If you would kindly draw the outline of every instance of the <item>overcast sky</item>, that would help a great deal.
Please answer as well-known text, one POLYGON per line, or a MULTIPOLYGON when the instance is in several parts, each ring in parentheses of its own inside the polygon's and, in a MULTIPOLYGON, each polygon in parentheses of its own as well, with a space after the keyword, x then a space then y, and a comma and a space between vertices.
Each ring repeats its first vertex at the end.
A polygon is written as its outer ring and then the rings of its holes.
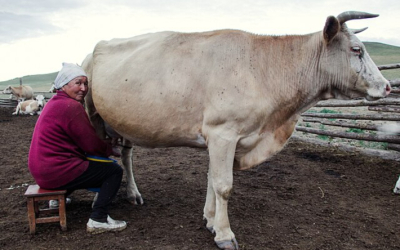
POLYGON ((258 34, 272 35, 307 34, 322 30, 326 19, 330 15, 336 16, 344 11, 353 10, 381 14, 377 18, 353 21, 347 23, 350 28, 370 28, 357 36, 363 41, 375 41, 400 46, 400 0, 336 0, 332 1, 316 0, 189 0, 30 0, 0 0, 0 81, 28 75, 49 73, 61 70, 61 62, 81 63, 87 54, 91 53, 96 43, 101 40, 107 40, 118 37, 130 37, 146 33, 169 30, 187 32, 195 32, 222 29, 239 29, 258 34))

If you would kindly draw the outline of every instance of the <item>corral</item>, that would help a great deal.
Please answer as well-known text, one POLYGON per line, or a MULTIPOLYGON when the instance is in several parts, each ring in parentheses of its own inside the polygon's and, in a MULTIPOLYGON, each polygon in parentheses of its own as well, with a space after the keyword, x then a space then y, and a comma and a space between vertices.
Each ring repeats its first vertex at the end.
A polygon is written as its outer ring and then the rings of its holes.
MULTIPOLYGON (((291 139, 285 149, 269 161, 249 170, 234 173, 235 182, 229 210, 233 228, 242 249, 400 249, 400 239, 398 231, 400 224, 399 212, 400 196, 394 195, 392 190, 400 172, 400 162, 339 150, 334 147, 323 147, 291 139)), ((117 198, 111 208, 111 216, 130 222, 126 231, 96 235, 87 235, 85 230, 93 194, 87 191, 78 191, 72 195, 72 202, 67 208, 68 232, 62 232, 57 223, 38 225, 36 236, 29 236, 24 185, 34 183, 27 168, 27 158, 31 137, 37 116, 12 116, 13 108, 0 108, 0 138, 2 142, 0 147, 0 211, 0 249, 174 249, 217 249, 202 221, 203 208, 206 190, 206 174, 209 160, 205 150, 186 148, 147 149, 138 147, 134 149, 135 177, 145 201, 144 206, 133 206, 125 200, 125 182, 122 186, 117 198)))

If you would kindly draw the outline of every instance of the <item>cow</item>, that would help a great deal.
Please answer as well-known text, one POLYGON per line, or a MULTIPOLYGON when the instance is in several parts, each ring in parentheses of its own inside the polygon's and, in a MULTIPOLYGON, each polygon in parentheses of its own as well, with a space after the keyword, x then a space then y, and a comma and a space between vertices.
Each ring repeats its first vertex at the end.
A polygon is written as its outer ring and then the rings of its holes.
POLYGON ((10 99, 12 99, 14 95, 18 101, 31 100, 33 99, 33 90, 30 86, 26 86, 22 85, 17 87, 13 87, 9 85, 6 89, 3 90, 3 94, 10 94, 10 99))
POLYGON ((397 180, 394 188, 393 191, 395 194, 400 194, 400 175, 398 179, 399 180, 397 180))
POLYGON ((43 95, 37 95, 35 99, 36 100, 28 100, 19 102, 16 108, 16 111, 11 115, 28 114, 33 115, 38 114, 39 116, 46 103, 45 99, 43 95))
POLYGON ((132 145, 151 147, 167 147, 184 146, 206 148, 209 153, 208 188, 203 214, 208 229, 215 234, 214 241, 220 249, 238 249, 238 244, 229 222, 227 208, 233 185, 233 170, 247 169, 264 162, 282 149, 290 137, 301 114, 321 100, 364 98, 374 100, 386 97, 391 91, 390 84, 382 75, 355 34, 361 31, 347 28, 346 22, 350 20, 377 17, 378 15, 360 12, 344 12, 336 17, 329 16, 322 31, 305 35, 270 36, 253 34, 238 30, 224 30, 196 33, 162 32, 142 35, 125 39, 115 39, 99 42, 81 64, 88 75, 90 89, 85 101, 88 115, 99 136, 106 138, 104 121, 123 138, 122 160, 127 176, 128 198, 137 203, 144 203, 134 181, 132 171, 132 145))
POLYGON ((51 87, 48 92, 51 93, 56 93, 56 90, 55 85, 56 84, 52 83, 51 87))
MULTIPOLYGON (((377 130, 378 130, 380 134, 396 135, 400 135, 400 123, 393 122, 389 122, 378 126, 377 130)), ((394 187, 393 192, 396 194, 400 194, 400 175, 394 187)))

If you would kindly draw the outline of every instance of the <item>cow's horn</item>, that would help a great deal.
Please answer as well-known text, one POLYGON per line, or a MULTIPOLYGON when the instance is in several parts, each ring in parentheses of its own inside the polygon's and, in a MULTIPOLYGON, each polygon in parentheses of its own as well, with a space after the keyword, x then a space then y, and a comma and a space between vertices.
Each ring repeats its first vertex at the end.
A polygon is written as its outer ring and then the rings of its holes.
POLYGON ((338 15, 337 18, 339 20, 340 24, 342 24, 349 20, 359 19, 372 18, 380 16, 377 14, 372 14, 364 12, 350 11, 346 11, 348 12, 344 12, 338 15))
POLYGON ((355 35, 356 34, 360 33, 366 30, 367 29, 369 28, 367 27, 359 29, 351 29, 351 33, 352 31, 355 35))

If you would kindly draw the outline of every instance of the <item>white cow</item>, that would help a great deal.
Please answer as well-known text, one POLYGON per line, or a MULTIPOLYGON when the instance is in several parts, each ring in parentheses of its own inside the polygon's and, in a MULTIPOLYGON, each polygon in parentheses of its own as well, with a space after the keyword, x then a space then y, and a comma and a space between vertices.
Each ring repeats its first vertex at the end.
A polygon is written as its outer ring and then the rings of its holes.
POLYGON ((11 115, 28 114, 32 115, 36 114, 40 115, 40 114, 44 107, 46 103, 45 99, 43 95, 37 95, 35 99, 37 100, 31 100, 23 101, 19 102, 16 108, 16 111, 11 115))
POLYGON ((125 148, 133 144, 150 147, 188 146, 208 148, 210 160, 209 164, 207 196, 204 208, 204 217, 207 221, 207 228, 215 234, 215 241, 220 249, 239 249, 228 219, 228 200, 232 191, 234 169, 247 169, 263 162, 281 150, 293 132, 296 123, 302 113, 323 99, 338 98, 344 99, 364 97, 370 100, 386 97, 391 90, 389 82, 384 78, 369 56, 363 44, 355 35, 356 31, 349 30, 345 24, 347 20, 377 17, 371 14, 358 12, 344 12, 337 17, 328 16, 323 31, 301 36, 262 36, 236 30, 225 30, 197 33, 160 32, 130 38, 99 42, 92 53, 85 60, 82 65, 88 75, 90 88, 86 101, 89 116, 99 135, 105 138, 104 120, 123 138, 122 160, 128 180, 128 198, 139 203, 143 201, 134 181, 132 171, 132 149, 125 148))
MULTIPOLYGON (((378 127, 378 131, 381 133, 392 135, 399 135, 400 133, 400 124, 398 123, 392 122, 388 122, 378 127)), ((397 181, 393 190, 394 193, 396 194, 400 194, 400 176, 397 181)))
POLYGON ((18 101, 31 100, 33 99, 33 90, 30 86, 26 86, 22 85, 17 87, 13 87, 9 85, 6 89, 3 90, 3 94, 10 94, 10 99, 12 99, 14 95, 18 101))
POLYGON ((56 89, 54 83, 51 85, 51 87, 48 92, 51 93, 55 93, 56 91, 56 89))

